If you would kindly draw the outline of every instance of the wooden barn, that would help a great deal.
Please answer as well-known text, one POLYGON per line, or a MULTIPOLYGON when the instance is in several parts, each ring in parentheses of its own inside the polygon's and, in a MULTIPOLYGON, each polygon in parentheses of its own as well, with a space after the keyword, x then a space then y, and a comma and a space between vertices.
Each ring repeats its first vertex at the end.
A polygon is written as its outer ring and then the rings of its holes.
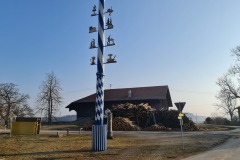
MULTIPOLYGON (((172 106, 172 102, 168 86, 152 86, 150 87, 126 88, 114 89, 109 89, 104 91, 104 110, 113 108, 112 107, 112 106, 125 103, 130 103, 134 104, 147 103, 154 108, 159 109, 167 109, 172 106)), ((93 94, 88 96, 81 99, 74 101, 65 108, 69 108, 69 111, 74 110, 77 112, 77 118, 80 119, 84 117, 94 117, 95 115, 95 108, 96 94, 93 94)))

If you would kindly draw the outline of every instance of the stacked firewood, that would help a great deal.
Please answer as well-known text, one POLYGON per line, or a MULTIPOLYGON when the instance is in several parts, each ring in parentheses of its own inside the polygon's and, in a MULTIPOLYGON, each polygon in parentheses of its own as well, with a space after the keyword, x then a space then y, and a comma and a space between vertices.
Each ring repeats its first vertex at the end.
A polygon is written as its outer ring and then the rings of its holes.
POLYGON ((114 131, 136 131, 140 130, 138 126, 134 125, 134 123, 127 118, 117 117, 116 116, 113 120, 113 122, 112 126, 114 131))
MULTIPOLYGON (((157 110, 153 108, 147 103, 143 103, 136 105, 128 103, 124 103, 126 104, 120 104, 112 107, 112 112, 114 117, 121 117, 128 118, 129 121, 135 122, 135 124, 143 130, 153 130, 151 131, 163 130, 180 129, 180 125, 178 117, 179 113, 178 111, 174 110, 170 110, 170 111, 166 109, 164 110, 157 110), (159 127, 158 125, 154 124, 159 124, 159 127)), ((183 118, 184 126, 184 130, 187 131, 193 131, 198 130, 196 126, 194 124, 188 117, 184 116, 183 118)), ((116 130, 119 130, 117 126, 114 127, 117 127, 116 130)), ((118 123, 114 124, 118 126, 118 123)), ((126 129, 122 129, 120 130, 124 130, 126 129)), ((122 127, 125 128, 127 127, 122 127)))
POLYGON ((143 103, 136 105, 128 103, 124 103, 126 104, 120 104, 116 106, 113 106, 112 112, 115 118, 116 117, 125 117, 130 119, 130 120, 135 122, 139 127, 144 128, 148 125, 150 125, 150 121, 152 121, 152 119, 150 119, 151 114, 154 110, 150 105, 149 107, 148 103, 145 104, 143 103))
MULTIPOLYGON (((177 129, 180 129, 180 123, 178 118, 179 112, 176 110, 169 110, 171 111, 166 110, 164 111, 159 111, 155 112, 156 117, 156 121, 159 123, 161 123, 166 127, 177 129)), ((185 116, 181 118, 183 118, 183 124, 184 122, 183 129, 186 131, 197 131, 198 129, 194 123, 192 122, 194 121, 189 120, 189 118, 185 116)))
POLYGON ((189 123, 184 123, 183 128, 185 131, 197 131, 200 129, 195 125, 194 124, 192 121, 187 122, 189 123))
POLYGON ((126 103, 124 104, 120 104, 116 106, 113 106, 112 109, 113 115, 116 117, 127 117, 129 118, 135 116, 133 115, 136 111, 135 112, 136 108, 136 105, 130 104, 131 103, 126 103))
POLYGON ((161 125, 156 124, 151 126, 143 129, 146 131, 163 131, 168 129, 162 125, 161 125))

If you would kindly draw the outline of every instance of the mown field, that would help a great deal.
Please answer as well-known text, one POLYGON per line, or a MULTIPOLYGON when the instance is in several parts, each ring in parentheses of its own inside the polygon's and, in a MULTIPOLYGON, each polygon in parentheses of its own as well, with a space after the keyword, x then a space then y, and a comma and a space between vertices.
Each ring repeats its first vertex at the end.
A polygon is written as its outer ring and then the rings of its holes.
POLYGON ((68 136, 64 136, 59 138, 53 136, 49 134, 31 135, 32 136, 21 135, 9 137, 9 134, 0 134, 0 160, 26 160, 30 160, 34 159, 39 160, 71 159, 94 160, 115 160, 119 159, 134 160, 156 160, 179 159, 207 150, 225 141, 229 136, 226 134, 217 134, 209 132, 190 132, 184 134, 184 150, 182 147, 181 134, 177 132, 134 132, 118 132, 114 133, 114 140, 108 140, 108 150, 100 152, 93 152, 91 148, 91 136, 90 132, 84 132, 80 135, 75 133, 68 136))

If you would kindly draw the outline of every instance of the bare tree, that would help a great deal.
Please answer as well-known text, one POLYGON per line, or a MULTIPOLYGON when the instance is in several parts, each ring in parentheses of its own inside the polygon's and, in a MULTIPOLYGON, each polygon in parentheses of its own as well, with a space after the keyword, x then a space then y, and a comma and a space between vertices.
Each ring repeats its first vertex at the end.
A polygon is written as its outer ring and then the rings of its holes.
POLYGON ((59 81, 53 72, 46 74, 46 81, 43 81, 40 87, 40 92, 37 99, 38 107, 37 106, 38 111, 45 114, 45 117, 46 115, 48 119, 48 123, 51 124, 54 117, 54 116, 58 110, 59 107, 62 102, 62 98, 60 92, 62 90, 60 86, 60 82, 59 81))
POLYGON ((237 99, 239 99, 240 97, 240 46, 235 47, 237 48, 232 49, 232 55, 235 59, 235 61, 236 63, 232 66, 230 68, 227 72, 227 73, 217 80, 217 84, 220 88, 220 89, 217 96, 216 95, 217 98, 220 102, 220 104, 217 104, 218 108, 220 109, 220 108, 224 110, 225 112, 226 113, 230 115, 231 121, 233 120, 234 113, 237 108, 237 99))
POLYGON ((236 112, 237 108, 237 102, 236 98, 234 98, 232 97, 230 92, 226 92, 223 90, 221 90, 216 97, 219 101, 219 103, 215 105, 219 108, 217 109, 219 109, 223 110, 226 115, 227 113, 230 117, 231 124, 233 122, 233 118, 236 112))
POLYGON ((237 47, 231 50, 231 51, 236 63, 232 66, 230 68, 227 73, 222 76, 222 77, 218 79, 217 83, 220 87, 221 88, 221 92, 227 92, 233 98, 240 98, 240 46, 235 46, 237 47))
POLYGON ((230 98, 235 99, 240 98, 240 88, 237 83, 233 76, 230 75, 230 74, 226 74, 224 75, 220 78, 218 79, 216 84, 220 87, 220 89, 219 94, 222 95, 224 94, 229 96, 230 98), (237 86, 239 87, 236 87, 237 86))
POLYGON ((27 102, 27 101, 29 98, 30 97, 26 94, 22 94, 18 92, 20 91, 15 87, 17 87, 15 84, 11 83, 3 83, 5 84, 0 84, 0 117, 5 120, 5 124, 8 124, 8 120, 10 115, 10 113, 12 113, 17 116, 33 116, 33 111, 29 106, 27 102))

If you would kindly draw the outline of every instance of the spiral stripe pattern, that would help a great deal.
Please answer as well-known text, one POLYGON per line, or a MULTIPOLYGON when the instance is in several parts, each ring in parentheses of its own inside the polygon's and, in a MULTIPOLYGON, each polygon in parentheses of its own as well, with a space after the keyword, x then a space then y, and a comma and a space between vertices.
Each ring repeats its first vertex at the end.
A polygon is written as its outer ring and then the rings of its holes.
POLYGON ((104 6, 105 0, 99 0, 99 5, 98 24, 98 50, 97 69, 97 75, 96 94, 96 100, 95 119, 95 124, 98 125, 103 125, 104 101, 104 89, 103 85, 104 79, 104 68, 103 64, 104 46, 105 42, 104 27, 105 19, 104 10, 104 6))

